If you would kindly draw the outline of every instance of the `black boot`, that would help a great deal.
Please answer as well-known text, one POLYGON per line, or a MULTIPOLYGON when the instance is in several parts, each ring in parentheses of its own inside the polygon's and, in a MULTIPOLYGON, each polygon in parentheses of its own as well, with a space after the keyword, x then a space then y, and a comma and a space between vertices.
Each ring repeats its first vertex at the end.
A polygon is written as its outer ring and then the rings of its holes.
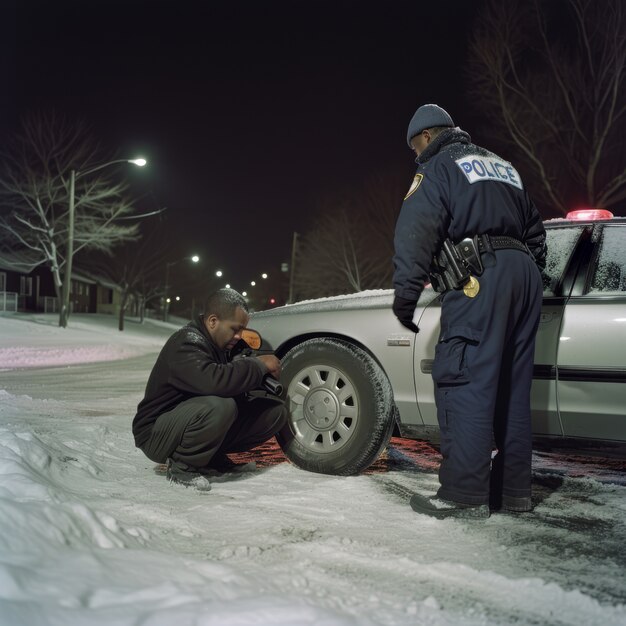
POLYGON ((235 473, 250 472, 256 470, 256 462, 238 463, 234 462, 225 454, 218 453, 211 459, 206 468, 204 468, 200 471, 209 475, 216 472, 219 473, 235 473))
POLYGON ((181 485, 185 487, 190 487, 203 492, 207 492, 211 490, 211 485, 208 477, 188 466, 184 466, 168 458, 167 461, 166 478, 172 483, 181 485))
POLYGON ((450 518, 467 519, 486 519, 490 516, 489 506, 486 504, 475 505, 456 502, 445 500, 437 496, 429 497, 423 496, 416 494, 411 498, 410 503, 411 507, 415 512, 440 519, 450 518))

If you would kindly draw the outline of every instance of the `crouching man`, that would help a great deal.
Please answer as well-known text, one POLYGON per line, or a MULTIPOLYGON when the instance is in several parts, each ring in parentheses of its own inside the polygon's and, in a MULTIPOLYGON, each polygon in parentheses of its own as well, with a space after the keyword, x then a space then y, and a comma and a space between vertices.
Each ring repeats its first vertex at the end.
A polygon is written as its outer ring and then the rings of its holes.
POLYGON ((249 321, 249 313, 246 301, 237 291, 223 288, 210 296, 205 307, 205 313, 172 335, 161 350, 148 381, 144 398, 139 404, 132 426, 135 443, 149 459, 157 463, 167 463, 167 476, 170 481, 206 491, 210 489, 209 475, 240 469, 226 454, 249 450, 271 438, 287 421, 287 408, 276 398, 247 395, 251 391, 260 389, 267 374, 277 379, 280 374, 280 360, 272 354, 231 360, 230 351, 239 340, 249 321))

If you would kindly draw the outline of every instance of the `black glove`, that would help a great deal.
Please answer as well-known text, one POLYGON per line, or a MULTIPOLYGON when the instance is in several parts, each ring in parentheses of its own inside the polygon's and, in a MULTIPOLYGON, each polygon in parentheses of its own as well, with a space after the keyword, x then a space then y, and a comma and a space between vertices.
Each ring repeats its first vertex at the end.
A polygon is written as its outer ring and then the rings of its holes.
POLYGON ((413 323, 413 317, 417 302, 396 296, 395 295, 392 308, 394 313, 402 325, 413 332, 418 334, 419 330, 417 325, 413 323))

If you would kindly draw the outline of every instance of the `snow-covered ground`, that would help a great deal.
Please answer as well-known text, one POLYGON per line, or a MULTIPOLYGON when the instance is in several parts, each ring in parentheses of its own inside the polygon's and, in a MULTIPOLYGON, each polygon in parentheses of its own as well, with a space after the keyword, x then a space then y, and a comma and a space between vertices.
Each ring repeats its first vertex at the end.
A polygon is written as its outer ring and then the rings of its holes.
POLYGON ((422 624, 431 626, 550 625, 612 626, 626 623, 626 461, 596 452, 594 457, 571 452, 536 452, 534 460, 534 513, 517 515, 495 514, 485 522, 438 521, 413 513, 407 503, 412 492, 431 493, 437 486, 438 454, 428 445, 396 439, 386 454, 365 474, 353 477, 334 477, 307 473, 289 464, 273 443, 241 457, 258 459, 259 471, 215 484, 208 495, 169 484, 160 470, 133 447, 130 424, 158 349, 175 326, 129 321, 123 334, 116 330, 116 319, 96 316, 73 316, 67 329, 57 329, 55 316, 0 316, 0 624, 17 625, 283 625, 422 624))

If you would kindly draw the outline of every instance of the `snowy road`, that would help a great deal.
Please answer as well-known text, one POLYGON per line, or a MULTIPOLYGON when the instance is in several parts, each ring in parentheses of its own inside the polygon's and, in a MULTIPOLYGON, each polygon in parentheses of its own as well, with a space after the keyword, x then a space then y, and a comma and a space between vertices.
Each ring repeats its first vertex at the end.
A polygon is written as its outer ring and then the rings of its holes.
POLYGON ((623 459, 566 452, 534 454, 534 514, 496 515, 483 522, 438 521, 414 514, 407 505, 411 492, 431 493, 437 486, 438 454, 428 445, 396 439, 386 456, 360 477, 332 477, 304 472, 288 463, 274 444, 258 449, 259 471, 244 478, 216 483, 207 495, 168 484, 157 468, 133 447, 130 422, 155 357, 153 353, 125 360, 55 368, 0 371, 0 623, 13 625, 170 624, 190 625, 299 624, 558 625, 626 625, 626 464, 623 459))

